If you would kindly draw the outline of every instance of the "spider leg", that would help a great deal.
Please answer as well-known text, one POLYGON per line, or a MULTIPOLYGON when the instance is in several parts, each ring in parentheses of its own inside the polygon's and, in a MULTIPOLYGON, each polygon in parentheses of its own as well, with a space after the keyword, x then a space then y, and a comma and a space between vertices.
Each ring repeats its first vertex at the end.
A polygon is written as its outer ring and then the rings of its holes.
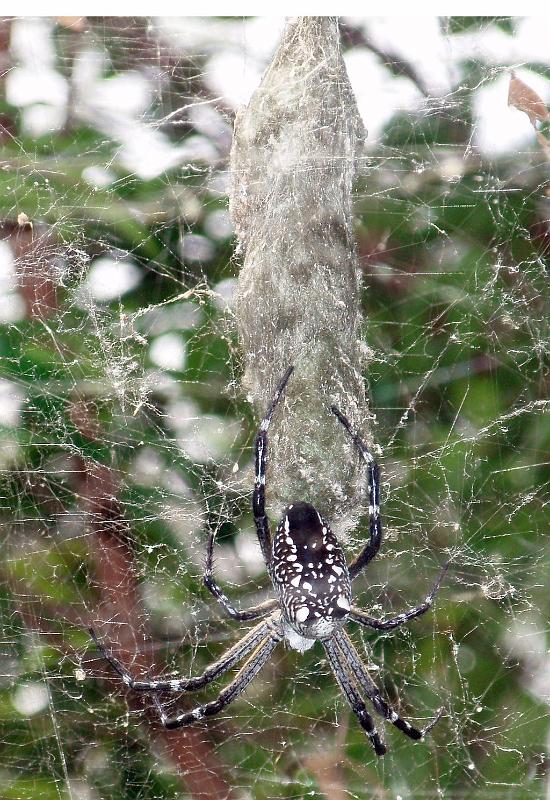
POLYGON ((420 730, 415 728, 408 722, 398 715, 383 699, 378 688, 371 679, 356 649, 346 633, 341 629, 335 635, 335 640, 345 660, 356 679, 378 713, 408 737, 415 740, 422 740, 432 729, 442 716, 444 709, 440 708, 435 717, 424 729, 420 730))
POLYGON ((353 560, 349 566, 349 573, 352 580, 359 574, 376 555, 379 551, 382 539, 382 529, 380 513, 380 481, 378 465, 361 438, 353 429, 348 419, 337 407, 333 405, 331 411, 345 428, 366 464, 367 470, 369 498, 369 540, 363 549, 353 560))
POLYGON ((108 651, 104 644, 100 642, 94 630, 90 627, 89 632, 96 645, 103 656, 122 680, 125 685, 131 689, 142 692, 164 692, 177 693, 185 691, 194 691, 202 688, 223 674, 251 652, 272 630, 273 617, 260 623, 249 631, 217 660, 208 666, 201 675, 189 678, 141 680, 134 679, 124 665, 108 651))
POLYGON ((259 428, 255 444, 255 482, 252 501, 253 513, 259 542, 265 562, 269 566, 271 559, 271 536, 269 524, 265 511, 265 486, 268 455, 268 438, 267 433, 275 410, 279 402, 285 387, 295 367, 289 366, 278 385, 270 405, 259 428))
POLYGON ((215 715, 219 713, 241 694, 266 663, 275 647, 282 637, 282 631, 276 631, 272 629, 269 635, 265 636, 252 654, 240 670, 232 682, 223 689, 215 700, 206 703, 190 711, 181 713, 170 719, 165 712, 157 696, 153 696, 163 727, 173 729, 192 724, 203 718, 215 715))
POLYGON ((414 608, 399 614, 387 620, 383 621, 369 616, 361 609, 353 606, 348 617, 364 626, 379 630, 390 630, 398 627, 410 620, 423 614, 429 610, 438 591, 442 581, 450 565, 450 560, 443 567, 432 589, 423 603, 414 608))
POLYGON ((247 621, 260 618, 275 610, 278 605, 277 601, 273 599, 244 610, 240 610, 236 609, 227 596, 222 590, 213 576, 213 553, 215 537, 214 532, 211 532, 208 539, 207 548, 207 556, 203 578, 204 584, 225 610, 228 615, 234 619, 241 621, 247 621))
POLYGON ((367 711, 356 684, 337 646, 332 639, 327 639, 323 644, 331 668, 342 691, 349 703, 360 724, 367 734, 378 756, 384 755, 387 749, 385 744, 378 734, 371 716, 367 711))

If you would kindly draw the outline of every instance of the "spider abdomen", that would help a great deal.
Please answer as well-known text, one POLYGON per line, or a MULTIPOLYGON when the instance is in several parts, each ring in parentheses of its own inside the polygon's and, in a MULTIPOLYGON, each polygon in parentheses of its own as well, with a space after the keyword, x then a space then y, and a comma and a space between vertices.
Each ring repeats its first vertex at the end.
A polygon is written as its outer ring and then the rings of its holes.
POLYGON ((307 503, 301 502, 289 505, 276 531, 273 543, 272 575, 275 588, 279 594, 285 619, 299 635, 312 639, 324 639, 330 637, 335 629, 348 614, 351 603, 351 586, 347 565, 339 543, 327 524, 313 506, 307 503))

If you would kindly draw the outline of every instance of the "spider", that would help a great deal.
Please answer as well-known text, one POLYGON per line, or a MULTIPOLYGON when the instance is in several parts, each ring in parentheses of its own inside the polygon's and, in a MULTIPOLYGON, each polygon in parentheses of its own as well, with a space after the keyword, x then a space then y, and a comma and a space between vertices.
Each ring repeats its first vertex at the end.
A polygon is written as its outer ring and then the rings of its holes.
POLYGON ((348 566, 341 546, 325 520, 310 503, 294 502, 288 506, 272 537, 265 507, 265 490, 268 455, 268 430, 275 411, 294 368, 287 369, 278 386, 256 436, 255 449, 255 481, 252 505, 258 540, 277 597, 245 610, 238 610, 222 590, 213 576, 214 531, 209 535, 204 578, 205 585, 231 618, 243 622, 260 619, 259 623, 197 677, 143 680, 134 678, 121 662, 110 653, 90 628, 90 633, 99 650, 126 686, 135 691, 152 693, 163 726, 168 729, 180 728, 219 713, 244 692, 247 686, 265 665, 277 644, 284 639, 290 647, 303 653, 320 640, 337 682, 378 756, 386 754, 386 745, 377 730, 364 702, 367 697, 377 713, 412 740, 421 740, 442 717, 442 708, 425 728, 417 729, 395 712, 382 697, 344 628, 348 619, 377 631, 390 631, 425 613, 431 606, 449 565, 445 564, 436 582, 422 604, 385 620, 373 618, 352 603, 351 583, 378 553, 382 539, 380 508, 379 469, 373 457, 342 412, 333 405, 330 410, 345 429, 366 465, 369 496, 369 541, 348 566), (157 696, 161 693, 180 693, 202 689, 247 657, 236 676, 215 699, 172 717, 167 715, 157 696))

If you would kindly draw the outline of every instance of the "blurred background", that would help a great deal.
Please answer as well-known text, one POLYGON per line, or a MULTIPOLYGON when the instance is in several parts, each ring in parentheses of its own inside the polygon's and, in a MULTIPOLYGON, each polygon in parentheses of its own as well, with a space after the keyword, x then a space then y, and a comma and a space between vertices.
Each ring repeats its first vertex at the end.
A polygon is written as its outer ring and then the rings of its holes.
MULTIPOLYGON (((548 644, 550 479, 549 323, 550 171, 546 104, 550 99, 550 18, 341 18, 342 44, 348 71, 369 134, 355 191, 356 235, 364 289, 364 340, 372 358, 365 379, 376 416, 386 536, 382 554, 357 583, 361 603, 379 617, 421 602, 450 549, 455 559, 433 612, 389 635, 349 629, 388 701, 421 726, 444 704, 447 714, 426 742, 417 744, 388 729, 389 754, 379 760, 342 699, 318 646, 302 656, 281 646, 244 696, 211 722, 169 734, 159 728, 149 701, 126 692, 91 643, 86 627, 92 623, 137 675, 194 675, 244 633, 241 624, 226 621, 200 582, 207 532, 217 531, 217 573, 230 595, 245 604, 265 598, 269 588, 249 512, 255 415, 240 390, 241 366, 232 303, 239 264, 228 209, 228 159, 235 111, 248 100, 272 56, 285 21, 281 18, 4 18, 0 26, 0 491, 3 556, 0 566, 0 795, 8 800, 222 798, 535 798, 548 796, 550 669, 548 644)), ((346 544, 352 553, 367 536, 364 526, 346 544)), ((194 700, 180 697, 169 708, 189 708, 194 700)), ((213 698, 219 682, 199 696, 213 698)))

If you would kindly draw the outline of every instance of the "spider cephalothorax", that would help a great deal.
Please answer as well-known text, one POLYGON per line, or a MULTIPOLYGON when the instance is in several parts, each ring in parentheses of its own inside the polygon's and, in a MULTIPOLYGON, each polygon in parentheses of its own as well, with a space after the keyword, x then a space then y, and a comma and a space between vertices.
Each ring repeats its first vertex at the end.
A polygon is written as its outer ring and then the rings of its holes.
POLYGON ((265 490, 268 448, 267 434, 273 415, 292 372, 290 366, 279 384, 256 437, 255 484, 252 503, 258 539, 277 597, 245 610, 237 610, 212 576, 214 533, 209 536, 204 580, 207 587, 230 616, 239 621, 262 620, 199 676, 190 678, 138 680, 99 642, 93 630, 91 634, 100 650, 127 686, 136 691, 152 692, 163 725, 168 728, 177 728, 218 713, 241 694, 264 665, 279 641, 284 640, 292 647, 302 652, 321 642, 331 668, 341 689, 378 755, 384 755, 386 748, 365 705, 364 698, 368 698, 376 712, 412 739, 422 739, 441 717, 442 709, 423 730, 416 729, 391 709, 382 697, 343 626, 349 620, 379 631, 391 630, 426 612, 432 604, 448 565, 444 566, 435 584, 422 604, 386 620, 378 620, 352 604, 351 582, 377 554, 382 538, 380 511, 378 466, 362 440, 339 409, 331 405, 331 411, 347 431, 366 466, 369 496, 369 537, 365 546, 348 566, 342 548, 327 523, 311 504, 296 501, 287 507, 273 537, 265 509, 265 490), (158 693, 179 693, 201 689, 247 657, 236 676, 215 699, 191 710, 169 718, 157 697, 158 693))

